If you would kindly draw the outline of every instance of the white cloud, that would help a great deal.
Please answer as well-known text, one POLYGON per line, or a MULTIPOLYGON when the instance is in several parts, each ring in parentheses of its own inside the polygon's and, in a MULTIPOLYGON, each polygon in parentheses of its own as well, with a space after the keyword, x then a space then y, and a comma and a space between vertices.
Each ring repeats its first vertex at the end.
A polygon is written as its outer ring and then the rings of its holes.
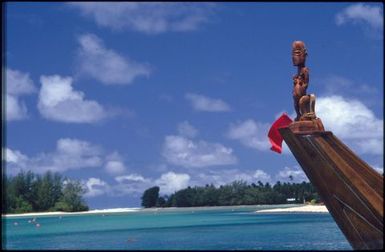
POLYGON ((258 170, 260 169, 256 170, 253 176, 254 179, 262 182, 270 182, 271 180, 271 176, 262 170, 258 170))
POLYGON ((76 139, 62 138, 57 141, 56 150, 48 153, 40 153, 33 157, 29 157, 17 150, 13 150, 8 148, 6 150, 6 162, 7 172, 15 174, 21 170, 31 170, 38 173, 42 173, 48 170, 62 172, 67 170, 91 167, 98 167, 102 165, 102 152, 101 148, 88 142, 76 139))
POLYGON ((178 3, 136 3, 132 2, 116 3, 101 3, 103 2, 87 3, 71 3, 71 6, 79 9, 84 16, 92 18, 99 26, 111 28, 115 30, 131 30, 149 34, 157 34, 169 31, 190 31, 198 29, 201 25, 207 22, 211 13, 212 4, 178 3))
POLYGON ((202 167, 220 165, 228 165, 237 163, 237 158, 233 154, 233 150, 222 145, 218 143, 211 143, 200 140, 198 141, 193 141, 189 139, 180 136, 171 135, 166 137, 163 147, 163 155, 169 163, 186 167, 202 167))
POLYGON ((134 195, 141 195, 145 190, 154 185, 154 183, 151 179, 143 177, 142 175, 136 174, 131 174, 127 175, 124 175, 115 177, 115 181, 119 182, 113 186, 113 196, 134 195))
POLYGON ((80 73, 87 75, 105 84, 109 85, 118 84, 123 85, 132 83, 138 76, 149 76, 150 72, 150 67, 146 64, 142 64, 134 61, 126 57, 123 57, 114 51, 106 48, 101 40, 96 36, 92 34, 86 34, 79 37, 80 48, 78 54, 78 59, 80 64, 79 69, 80 73))
POLYGON ((15 151, 8 148, 5 148, 5 160, 3 156, 3 160, 7 162, 14 163, 18 163, 25 162, 28 158, 27 156, 23 154, 19 151, 15 150, 15 151))
POLYGON ((160 188, 160 193, 165 194, 170 194, 176 191, 187 187, 189 183, 190 179, 190 175, 183 173, 177 173, 171 171, 161 174, 161 176, 155 179, 146 178, 139 174, 128 174, 115 177, 116 184, 109 184, 102 180, 98 178, 90 178, 86 181, 83 182, 84 186, 87 191, 85 195, 87 197, 94 197, 104 195, 106 194, 113 197, 120 196, 128 195, 135 196, 133 195, 140 196, 147 189, 157 184, 160 188))
POLYGON ((191 104, 195 110, 201 111, 212 112, 226 112, 231 110, 229 105, 227 104, 223 101, 219 99, 215 99, 211 98, 201 95, 190 93, 189 93, 185 95, 185 98, 191 102, 191 104))
POLYGON ((115 177, 115 180, 120 183, 125 182, 125 181, 128 182, 132 181, 141 182, 145 182, 149 180, 140 175, 136 174, 130 174, 128 175, 119 176, 115 177))
MULTIPOLYGON (((381 140, 380 138, 378 139, 370 138, 372 139, 353 140, 353 144, 354 146, 360 153, 365 154, 383 155, 384 150, 383 149, 383 137, 381 140)), ((352 141, 347 140, 350 142, 352 141)))
POLYGON ((86 197, 94 197, 106 194, 108 194, 110 190, 110 186, 104 181, 98 178, 95 178, 91 177, 85 182, 84 183, 86 191, 87 192, 83 195, 86 197))
POLYGON ((109 174, 114 175, 118 175, 123 173, 126 171, 126 167, 121 156, 120 156, 118 152, 113 152, 113 153, 107 156, 106 159, 105 169, 109 174))
POLYGON ((113 174, 120 174, 125 172, 126 168, 123 162, 114 160, 110 160, 112 161, 107 161, 105 168, 108 172, 108 173, 113 174))
POLYGON ((7 94, 6 97, 6 117, 7 121, 14 121, 23 119, 27 118, 27 108, 24 102, 20 101, 18 97, 16 96, 11 95, 7 94))
POLYGON ((316 104, 316 112, 318 117, 320 117, 326 130, 332 131, 335 135, 348 143, 354 149, 360 153, 378 154, 383 155, 383 120, 376 117, 374 113, 358 100, 352 99, 346 99, 340 96, 328 96, 318 98, 316 104))
POLYGON ((327 96, 339 94, 343 94, 346 98, 348 96, 350 97, 364 94, 368 96, 372 96, 379 92, 375 86, 364 83, 358 83, 351 80, 342 76, 331 74, 323 78, 318 78, 313 80, 313 83, 320 89, 322 89, 322 96, 327 96))
POLYGON ((28 117, 28 113, 27 108, 24 102, 20 100, 20 96, 26 95, 34 93, 36 89, 28 73, 23 73, 19 71, 8 68, 6 70, 6 118, 8 121, 12 121, 24 119, 28 117))
POLYGON ((188 185, 190 180, 190 176, 187 174, 181 173, 179 174, 171 171, 161 175, 156 181, 155 179, 155 184, 159 186, 160 188, 160 193, 165 194, 170 194, 175 192, 176 191, 186 188, 188 185))
POLYGON ((200 186, 208 184, 212 184, 215 186, 225 185, 237 180, 238 181, 242 180, 248 183, 254 183, 258 180, 264 182, 271 182, 271 176, 262 170, 256 169, 258 170, 243 171, 236 169, 226 169, 224 170, 211 170, 204 173, 199 173, 194 176, 192 180, 191 184, 200 185, 200 186))
POLYGON ((181 136, 190 137, 188 138, 193 138, 198 134, 198 130, 193 127, 188 121, 184 121, 184 122, 178 124, 177 129, 178 127, 178 132, 181 136))
POLYGON ((227 136, 231 139, 238 140, 244 145, 248 147, 254 148, 258 150, 270 150, 270 145, 268 140, 267 135, 270 125, 266 123, 255 122, 254 120, 248 118, 248 120, 230 125, 230 129, 228 131, 227 136))
POLYGON ((282 182, 290 182, 299 183, 304 181, 307 182, 309 181, 305 173, 304 173, 302 169, 301 169, 297 166, 295 166, 295 168, 284 167, 284 169, 278 172, 278 174, 274 177, 278 180, 282 182), (292 179, 289 178, 292 177, 292 179))
POLYGON ((73 89, 72 84, 72 77, 62 77, 58 75, 54 75, 52 76, 41 76, 40 80, 42 84, 39 94, 38 108, 42 116, 50 120, 73 123, 90 123, 98 121, 106 117, 106 111, 102 106, 95 101, 84 99, 84 93, 73 89))
POLYGON ((337 25, 342 25, 348 23, 361 23, 369 25, 372 29, 383 29, 383 9, 379 6, 368 5, 368 4, 357 3, 349 6, 341 11, 336 16, 336 21, 337 25))
POLYGON ((30 94, 35 92, 36 90, 35 86, 28 73, 23 73, 19 71, 8 68, 6 70, 6 81, 7 85, 6 88, 7 94, 14 95, 16 96, 30 94))

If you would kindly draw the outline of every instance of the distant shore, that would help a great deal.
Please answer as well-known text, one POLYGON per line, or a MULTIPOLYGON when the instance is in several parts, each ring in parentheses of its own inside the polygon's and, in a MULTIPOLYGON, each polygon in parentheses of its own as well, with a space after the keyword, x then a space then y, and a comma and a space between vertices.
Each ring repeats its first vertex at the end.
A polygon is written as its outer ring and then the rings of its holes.
MULTIPOLYGON (((134 212, 141 211, 162 211, 185 210, 187 211, 192 210, 198 210, 221 209, 230 208, 234 210, 238 208, 253 207, 253 205, 245 205, 241 206, 215 206, 193 207, 180 207, 158 208, 123 208, 101 209, 92 210, 81 212, 37 212, 33 213, 11 214, 2 214, 2 217, 22 217, 55 216, 78 215, 103 214, 124 213, 134 212)), ((298 204, 292 206, 285 204, 287 205, 258 205, 257 207, 263 206, 268 209, 261 209, 254 212, 260 213, 291 212, 328 212, 327 208, 323 205, 302 205, 298 206, 298 204)))
POLYGON ((280 208, 268 209, 258 210, 255 212, 260 213, 271 213, 290 212, 316 212, 325 213, 329 212, 325 205, 305 205, 301 206, 292 207, 284 208, 280 208))

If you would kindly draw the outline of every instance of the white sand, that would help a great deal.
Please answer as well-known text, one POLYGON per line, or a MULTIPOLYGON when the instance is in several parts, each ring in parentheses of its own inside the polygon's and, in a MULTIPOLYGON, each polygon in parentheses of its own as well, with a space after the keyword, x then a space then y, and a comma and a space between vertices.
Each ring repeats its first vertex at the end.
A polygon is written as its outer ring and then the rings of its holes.
POLYGON ((111 209, 99 209, 87 211, 79 212, 59 212, 61 211, 55 212, 42 212, 34 213, 14 214, 2 214, 2 217, 19 217, 40 216, 54 216, 75 215, 79 215, 96 214, 119 213, 123 213, 139 211, 142 208, 115 208, 111 209))
MULTIPOLYGON (((150 208, 146 209, 140 208, 123 208, 103 209, 99 209, 81 212, 39 212, 35 213, 13 214, 2 214, 2 217, 27 217, 50 216, 56 216, 77 215, 100 214, 123 213, 141 211, 164 211, 187 210, 214 209, 225 208, 223 209, 230 208, 235 209, 240 207, 244 207, 246 206, 223 206, 221 207, 205 207, 183 208, 178 208, 174 207, 166 208, 150 208)), ((297 206, 285 208, 279 208, 259 210, 255 212, 261 213, 268 212, 274 213, 277 212, 328 212, 327 208, 323 205, 305 205, 303 206, 297 206)), ((248 207, 252 206, 247 206, 248 207)))
POLYGON ((256 212, 261 213, 269 212, 273 213, 284 212, 318 212, 327 213, 328 211, 325 205, 305 205, 304 206, 284 208, 267 209, 261 210, 256 211, 256 212))

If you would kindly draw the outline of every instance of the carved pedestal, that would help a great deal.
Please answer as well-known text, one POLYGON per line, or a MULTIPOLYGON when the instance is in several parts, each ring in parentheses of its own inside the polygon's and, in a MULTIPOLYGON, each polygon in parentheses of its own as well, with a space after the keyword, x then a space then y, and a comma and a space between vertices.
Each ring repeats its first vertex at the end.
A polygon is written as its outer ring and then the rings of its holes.
POLYGON ((299 121, 292 122, 289 126, 289 127, 293 133, 312 134, 310 133, 319 132, 325 132, 324 127, 320 118, 316 118, 314 119, 299 121))

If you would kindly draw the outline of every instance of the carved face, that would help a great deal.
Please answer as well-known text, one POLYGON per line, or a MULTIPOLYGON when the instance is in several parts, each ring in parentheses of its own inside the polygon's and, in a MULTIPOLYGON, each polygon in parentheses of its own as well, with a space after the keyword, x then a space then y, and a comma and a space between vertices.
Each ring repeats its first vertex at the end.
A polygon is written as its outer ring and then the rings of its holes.
POLYGON ((305 64, 307 54, 306 50, 305 45, 302 41, 294 41, 292 47, 292 57, 293 65, 296 66, 304 66, 305 64))

